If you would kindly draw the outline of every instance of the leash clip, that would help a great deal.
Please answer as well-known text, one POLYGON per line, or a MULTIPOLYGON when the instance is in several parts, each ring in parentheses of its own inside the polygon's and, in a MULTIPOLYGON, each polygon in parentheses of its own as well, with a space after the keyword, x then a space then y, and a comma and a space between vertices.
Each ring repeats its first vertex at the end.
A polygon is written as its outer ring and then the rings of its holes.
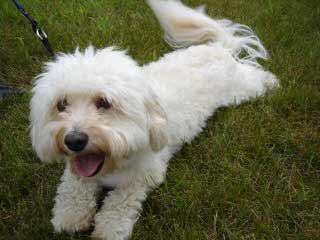
POLYGON ((43 41, 45 39, 47 39, 47 37, 46 33, 42 30, 38 28, 36 30, 36 35, 43 41))
POLYGON ((55 57, 55 54, 49 41, 46 33, 39 27, 38 26, 38 22, 30 15, 29 14, 18 1, 19 0, 13 0, 13 2, 16 7, 21 14, 28 19, 28 20, 31 24, 33 32, 34 32, 41 41, 45 47, 52 57, 55 57))

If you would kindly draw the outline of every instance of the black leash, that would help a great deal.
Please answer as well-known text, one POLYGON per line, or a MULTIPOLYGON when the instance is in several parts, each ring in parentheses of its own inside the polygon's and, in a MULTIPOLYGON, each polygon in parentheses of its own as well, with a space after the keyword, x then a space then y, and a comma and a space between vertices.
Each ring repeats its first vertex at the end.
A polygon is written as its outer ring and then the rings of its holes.
POLYGON ((0 83, 0 100, 5 97, 16 94, 21 95, 25 92, 24 90, 20 89, 16 89, 0 83))
MULTIPOLYGON (((13 3, 23 16, 27 18, 31 24, 34 32, 41 41, 42 42, 44 46, 52 57, 55 57, 55 54, 51 45, 48 39, 48 37, 46 33, 38 26, 38 23, 24 8, 17 0, 13 0, 13 3)), ((0 83, 0 100, 5 97, 16 94, 20 95, 24 93, 24 90, 20 89, 16 89, 12 87, 0 83)))
POLYGON ((41 41, 42 42, 44 46, 52 57, 55 57, 55 54, 51 45, 48 38, 47 34, 38 26, 38 22, 30 15, 18 1, 14 0, 13 1, 13 2, 16 7, 21 13, 21 14, 29 20, 32 26, 32 28, 34 32, 41 41))

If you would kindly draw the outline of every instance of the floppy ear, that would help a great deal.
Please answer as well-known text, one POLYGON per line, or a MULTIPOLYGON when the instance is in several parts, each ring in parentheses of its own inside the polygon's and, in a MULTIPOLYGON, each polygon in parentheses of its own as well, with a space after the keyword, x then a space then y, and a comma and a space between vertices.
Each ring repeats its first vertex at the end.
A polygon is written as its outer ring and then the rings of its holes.
MULTIPOLYGON (((57 152, 57 147, 53 137, 52 136, 52 127, 45 126, 45 116, 38 110, 40 109, 39 104, 34 102, 34 97, 31 101, 30 122, 30 134, 32 142, 33 147, 41 161, 46 162, 57 160, 61 158, 57 152)), ((41 103, 43 102, 38 102, 41 103)))
POLYGON ((164 148, 167 143, 168 143, 167 128, 167 119, 166 115, 164 111, 156 99, 152 99, 151 101, 146 102, 146 108, 148 112, 149 122, 149 137, 150 145, 153 151, 157 152, 164 148))
POLYGON ((55 129, 55 124, 48 124, 49 120, 49 113, 52 108, 51 102, 53 102, 54 96, 54 92, 48 84, 50 80, 47 73, 45 73, 38 76, 32 90, 32 97, 30 103, 30 134, 32 142, 33 147, 41 161, 48 162, 61 159, 55 139, 53 133, 55 129))

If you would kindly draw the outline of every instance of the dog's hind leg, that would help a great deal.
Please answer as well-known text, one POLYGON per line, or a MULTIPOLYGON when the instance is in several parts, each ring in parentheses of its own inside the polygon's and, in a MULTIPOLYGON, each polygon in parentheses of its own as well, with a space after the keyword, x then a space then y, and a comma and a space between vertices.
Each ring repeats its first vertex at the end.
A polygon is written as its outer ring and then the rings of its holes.
POLYGON ((270 90, 279 86, 278 80, 276 76, 270 72, 254 66, 246 64, 241 63, 237 63, 237 67, 234 75, 226 85, 226 87, 223 92, 225 102, 221 105, 226 105, 234 103, 238 104, 251 98, 263 95, 267 90, 270 90))
POLYGON ((68 165, 65 170, 64 174, 61 179, 62 181, 58 188, 57 193, 55 199, 55 205, 52 211, 53 213, 53 217, 51 221, 53 225, 56 232, 67 231, 65 232, 72 233, 86 230, 91 227, 91 223, 96 212, 96 192, 98 188, 96 181, 80 178, 72 174, 68 165))

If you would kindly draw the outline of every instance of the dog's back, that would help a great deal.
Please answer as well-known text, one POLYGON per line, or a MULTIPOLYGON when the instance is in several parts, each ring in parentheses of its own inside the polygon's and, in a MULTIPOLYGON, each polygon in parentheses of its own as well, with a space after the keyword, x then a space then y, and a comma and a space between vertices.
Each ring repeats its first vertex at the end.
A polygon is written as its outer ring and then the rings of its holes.
POLYGON ((145 73, 149 76, 152 86, 159 95, 161 103, 168 116, 170 139, 171 144, 181 143, 181 140, 189 142, 203 129, 206 120, 218 107, 247 100, 251 97, 262 95, 266 89, 277 85, 277 78, 269 72, 263 70, 256 60, 260 58, 267 59, 267 52, 258 38, 249 27, 226 20, 215 20, 205 15, 203 7, 192 9, 184 5, 179 1, 149 0, 149 4, 153 10, 165 32, 165 40, 174 48, 182 48, 165 55, 158 61, 144 66, 145 73))

